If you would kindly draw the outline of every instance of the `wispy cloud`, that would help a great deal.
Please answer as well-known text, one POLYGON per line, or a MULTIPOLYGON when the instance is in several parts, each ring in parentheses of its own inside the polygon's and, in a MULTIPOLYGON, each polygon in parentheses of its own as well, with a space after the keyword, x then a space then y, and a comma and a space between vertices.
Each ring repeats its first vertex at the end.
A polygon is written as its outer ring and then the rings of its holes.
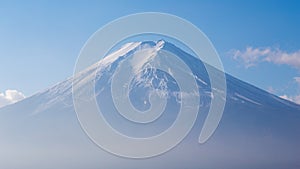
POLYGON ((296 81, 299 86, 300 86, 300 77, 294 77, 295 83, 296 81))
POLYGON ((300 50, 293 52, 287 52, 282 50, 278 48, 264 47, 255 48, 250 46, 251 47, 246 47, 246 49, 244 50, 240 50, 234 49, 229 52, 232 57, 236 60, 241 61, 244 63, 247 68, 253 66, 257 65, 258 63, 265 62, 269 62, 280 65, 288 65, 298 69, 300 69, 300 50))
POLYGON ((7 90, 3 93, 0 92, 0 107, 6 106, 6 105, 14 103, 21 100, 25 98, 24 94, 16 90, 7 90))
POLYGON ((285 95, 281 95, 283 96, 278 96, 280 97, 287 100, 294 102, 298 104, 300 104, 300 95, 291 96, 285 95))
MULTIPOLYGON (((229 51, 230 56, 234 59, 242 63, 247 68, 258 65, 259 63, 266 62, 275 64, 280 65, 286 65, 297 69, 300 70, 300 50, 294 52, 290 52, 284 51, 278 48, 266 47, 257 47, 257 48, 249 46, 242 50, 232 49, 234 50, 229 51)), ((300 95, 297 91, 292 95, 284 94, 280 95, 281 98, 292 101, 296 103, 300 104, 300 95)), ((300 77, 294 77, 293 85, 294 83, 298 84, 298 86, 295 86, 295 90, 300 87, 300 77)), ((277 93, 274 88, 270 87, 267 90, 272 93, 277 93)))
MULTIPOLYGON (((294 93, 294 95, 290 95, 284 94, 280 96, 278 97, 280 97, 287 100, 294 102, 298 104, 300 104, 300 94, 298 94, 296 93, 298 92, 294 93)), ((300 86, 300 77, 294 77, 294 84, 295 82, 298 86, 299 88, 300 86)))

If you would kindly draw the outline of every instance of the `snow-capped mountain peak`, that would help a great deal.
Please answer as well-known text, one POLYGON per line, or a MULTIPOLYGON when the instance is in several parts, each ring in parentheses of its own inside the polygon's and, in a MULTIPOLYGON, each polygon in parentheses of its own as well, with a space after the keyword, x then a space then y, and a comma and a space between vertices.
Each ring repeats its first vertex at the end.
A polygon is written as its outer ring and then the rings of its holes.
MULTIPOLYGON (((226 74, 227 90, 226 104, 222 119, 216 131, 207 143, 199 145, 198 138, 209 109, 211 101, 215 97, 212 91, 217 89, 211 88, 210 79, 206 70, 207 65, 200 60, 167 41, 162 40, 155 42, 135 42, 126 44, 86 69, 70 78, 15 104, 0 108, 0 145, 1 149, 0 154, 1 159, 0 168, 52 168, 64 168, 68 169, 81 168, 120 168, 124 169, 135 168, 202 168, 249 168, 249 164, 254 168, 295 168, 299 168, 300 154, 299 144, 300 140, 300 106, 291 102, 282 99, 258 88, 226 74), (164 51, 171 53, 178 57, 191 71, 199 91, 193 94, 200 96, 200 108, 196 122, 191 132, 179 145, 169 152, 158 157, 141 161, 118 158, 96 147, 83 132, 77 120, 73 102, 73 91, 85 93, 87 84, 93 83, 95 88, 93 91, 103 115, 115 130, 132 137, 140 137, 153 136, 168 129, 173 123, 177 116, 177 111, 180 107, 181 99, 178 95, 179 89, 178 85, 173 77, 174 73, 171 69, 160 70, 155 67, 160 63, 167 63, 160 54, 164 51), (151 107, 150 96, 154 93, 159 93, 167 99, 166 114, 155 121, 149 127, 139 124, 126 122, 123 117, 119 115, 113 102, 111 87, 113 76, 122 64, 133 67, 133 78, 129 84, 124 84, 130 89, 129 96, 132 105, 139 111, 146 111, 151 107), (12 160, 20 157, 25 160, 21 165, 12 160), (62 160, 64 165, 60 167, 54 164, 61 164, 62 160), (77 88, 71 88, 75 83, 77 88)), ((98 132, 103 132, 100 128, 98 132)))

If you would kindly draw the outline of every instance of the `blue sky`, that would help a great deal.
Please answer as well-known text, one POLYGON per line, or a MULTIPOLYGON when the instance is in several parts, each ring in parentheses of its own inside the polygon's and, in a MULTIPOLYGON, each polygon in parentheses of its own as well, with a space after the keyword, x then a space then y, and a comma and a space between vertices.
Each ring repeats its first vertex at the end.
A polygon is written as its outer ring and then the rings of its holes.
POLYGON ((173 14, 188 20, 194 24, 204 32, 212 42, 217 50, 225 67, 225 71, 247 82, 278 95, 300 102, 300 51, 300 2, 296 1, 202 1, 176 1, 172 0, 158 1, 108 1, 64 1, 25 1, 0 1, 0 97, 7 97, 5 92, 9 89, 16 89, 15 93, 22 92, 26 97, 68 78, 72 75, 77 56, 81 48, 89 37, 98 29, 107 23, 122 16, 139 12, 163 12, 173 14))

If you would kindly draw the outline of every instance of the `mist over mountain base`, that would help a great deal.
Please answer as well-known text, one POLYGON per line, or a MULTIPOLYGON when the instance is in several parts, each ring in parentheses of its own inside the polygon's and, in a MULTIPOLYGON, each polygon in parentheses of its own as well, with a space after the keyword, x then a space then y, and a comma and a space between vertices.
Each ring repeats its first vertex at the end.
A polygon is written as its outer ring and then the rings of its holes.
MULTIPOLYGON (((222 119, 217 129, 211 138, 203 144, 198 144, 198 138, 207 115, 212 97, 209 78, 205 68, 204 63, 170 43, 166 42, 158 49, 158 42, 137 42, 126 45, 122 48, 123 54, 121 55, 117 52, 111 54, 102 60, 88 68, 80 74, 12 105, 0 108, 0 168, 29 169, 52 169, 56 168, 73 169, 80 169, 84 168, 91 169, 107 168, 116 169, 164 169, 168 168, 177 169, 187 168, 192 169, 206 168, 211 169, 263 169, 267 168, 278 169, 300 168, 300 106, 280 98, 226 74, 227 88, 226 104, 222 119), (152 158, 142 159, 131 159, 119 157, 105 151, 92 142, 82 129, 78 120, 73 106, 72 89, 72 81, 79 84, 83 87, 76 89, 85 93, 84 84, 94 78, 88 75, 96 74, 95 83, 95 92, 98 104, 107 119, 118 130, 132 136, 142 137, 154 135, 166 129, 176 117, 176 113, 180 107, 175 96, 169 97, 168 110, 164 116, 147 128, 139 124, 127 124, 122 117, 118 117, 116 109, 113 105, 110 86, 112 75, 122 60, 133 53, 145 48, 161 50, 166 50, 176 54, 188 65, 193 72, 199 89, 200 101, 200 109, 195 125, 185 139, 173 149, 161 155, 152 158)), ((142 78, 142 82, 135 78, 131 85, 131 92, 130 96, 133 104, 138 110, 146 110, 150 107, 148 95, 151 91, 145 82, 151 81, 156 89, 173 93, 178 91, 178 86, 169 74, 160 70, 149 70, 136 75, 142 78), (162 81, 166 82, 164 86, 159 85, 162 81)))

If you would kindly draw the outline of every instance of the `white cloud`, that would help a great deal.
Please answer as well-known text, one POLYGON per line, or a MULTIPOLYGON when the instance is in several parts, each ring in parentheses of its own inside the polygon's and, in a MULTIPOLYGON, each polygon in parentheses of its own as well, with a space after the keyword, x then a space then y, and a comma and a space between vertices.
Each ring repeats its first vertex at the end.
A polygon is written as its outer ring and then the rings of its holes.
POLYGON ((264 47, 256 48, 252 47, 248 47, 244 50, 238 50, 234 49, 229 52, 235 60, 239 60, 243 62, 247 68, 255 65, 261 62, 270 62, 276 64, 283 65, 281 64, 287 65, 300 69, 300 50, 299 50, 295 52, 289 52, 283 51, 278 48, 264 47))
POLYGON ((300 85, 300 77, 294 77, 294 80, 298 83, 296 84, 300 85))
POLYGON ((300 104, 300 95, 292 96, 283 95, 279 97, 281 97, 281 98, 294 102, 298 104, 300 104))
MULTIPOLYGON (((248 67, 254 66, 262 62, 266 62, 273 63, 279 65, 287 65, 295 68, 299 70, 300 70, 300 50, 293 52, 287 52, 282 50, 278 48, 264 47, 255 48, 250 46, 245 48, 247 49, 243 50, 238 50, 234 49, 229 52, 229 53, 233 58, 234 59, 243 62, 247 69, 248 67)), ((300 104, 300 95, 297 91, 294 95, 289 95, 285 94, 280 96, 281 98, 300 104)), ((271 87, 270 86, 267 90, 271 93, 275 93, 278 91, 271 87)), ((295 82, 299 85, 297 86, 300 87, 300 77, 294 77, 295 82)))
POLYGON ((0 93, 0 107, 6 106, 6 105, 14 103, 21 100, 25 98, 24 94, 16 90, 7 90, 3 93, 0 93))
POLYGON ((281 95, 280 97, 286 100, 292 101, 292 100, 289 96, 285 95, 281 95))
POLYGON ((267 89, 267 90, 269 93, 273 93, 273 95, 276 91, 277 90, 272 87, 273 86, 269 86, 267 89))

